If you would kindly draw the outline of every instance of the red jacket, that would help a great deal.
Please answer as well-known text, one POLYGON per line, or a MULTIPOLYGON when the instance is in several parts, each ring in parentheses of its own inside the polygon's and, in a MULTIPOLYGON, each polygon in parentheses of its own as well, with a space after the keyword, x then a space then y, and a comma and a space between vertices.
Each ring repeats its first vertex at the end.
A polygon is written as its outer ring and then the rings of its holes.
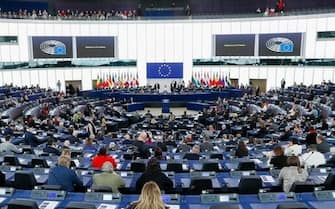
POLYGON ((113 166, 114 170, 117 166, 117 164, 114 158, 110 156, 106 155, 98 155, 94 157, 92 161, 92 167, 95 168, 101 168, 104 163, 106 162, 110 162, 113 166))

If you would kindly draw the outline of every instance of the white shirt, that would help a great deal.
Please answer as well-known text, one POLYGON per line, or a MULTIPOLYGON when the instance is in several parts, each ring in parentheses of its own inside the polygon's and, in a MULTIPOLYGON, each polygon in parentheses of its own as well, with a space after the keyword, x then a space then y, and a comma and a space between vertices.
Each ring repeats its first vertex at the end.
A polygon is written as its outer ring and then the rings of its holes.
POLYGON ((295 144, 286 148, 284 154, 287 156, 298 156, 302 154, 302 149, 301 145, 295 144))
POLYGON ((326 160, 323 154, 317 151, 310 151, 310 152, 303 154, 300 159, 301 163, 306 167, 304 168, 312 167, 316 167, 318 166, 326 163, 326 160))

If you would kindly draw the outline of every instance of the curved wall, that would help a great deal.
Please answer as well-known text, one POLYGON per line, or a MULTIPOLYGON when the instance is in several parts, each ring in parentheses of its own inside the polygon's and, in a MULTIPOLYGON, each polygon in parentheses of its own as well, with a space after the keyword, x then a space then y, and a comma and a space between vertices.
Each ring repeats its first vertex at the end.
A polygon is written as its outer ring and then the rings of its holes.
POLYGON ((239 78, 239 83, 248 83, 250 78, 263 78, 268 80, 267 88, 279 87, 281 78, 286 78, 288 85, 303 82, 307 84, 318 83, 325 79, 335 81, 334 69, 326 67, 280 67, 276 66, 258 67, 234 66, 210 67, 192 66, 192 59, 213 58, 213 34, 248 34, 301 32, 305 34, 304 39, 305 45, 303 54, 305 58, 335 58, 335 40, 325 41, 317 41, 317 31, 335 31, 335 14, 322 15, 294 16, 234 19, 188 20, 125 21, 51 21, 29 20, 0 20, 0 35, 17 35, 19 39, 18 45, 0 45, 0 62, 25 62, 30 60, 29 43, 29 36, 117 36, 118 44, 118 59, 137 59, 137 67, 84 68, 62 69, 38 69, 0 70, 0 84, 11 83, 18 85, 27 85, 39 83, 42 87, 50 87, 55 88, 57 80, 61 80, 62 84, 66 80, 83 80, 83 89, 91 89, 92 81, 99 72, 126 71, 133 73, 137 71, 141 84, 146 84, 146 62, 184 62, 184 80, 187 81, 191 78, 192 72, 212 71, 211 72, 221 71, 225 74, 230 73, 231 78, 239 78))

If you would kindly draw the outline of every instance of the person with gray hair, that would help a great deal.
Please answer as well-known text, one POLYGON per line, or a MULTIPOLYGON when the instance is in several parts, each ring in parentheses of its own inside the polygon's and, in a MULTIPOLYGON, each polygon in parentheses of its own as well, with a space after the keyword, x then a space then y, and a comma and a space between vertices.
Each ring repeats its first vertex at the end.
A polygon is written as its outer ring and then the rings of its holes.
POLYGON ((60 185, 62 189, 66 191, 71 192, 75 191, 75 187, 83 187, 83 183, 77 175, 72 169, 70 169, 71 158, 70 157, 65 155, 61 155, 58 159, 58 162, 56 166, 50 169, 49 175, 48 178, 48 185, 60 185))
POLYGON ((125 182, 122 178, 121 176, 120 176, 116 173, 114 171, 112 163, 111 163, 107 161, 107 162, 104 163, 101 170, 102 170, 102 173, 98 173, 93 175, 93 188, 102 187, 107 187, 111 189, 113 193, 119 193, 119 188, 125 187, 125 182))

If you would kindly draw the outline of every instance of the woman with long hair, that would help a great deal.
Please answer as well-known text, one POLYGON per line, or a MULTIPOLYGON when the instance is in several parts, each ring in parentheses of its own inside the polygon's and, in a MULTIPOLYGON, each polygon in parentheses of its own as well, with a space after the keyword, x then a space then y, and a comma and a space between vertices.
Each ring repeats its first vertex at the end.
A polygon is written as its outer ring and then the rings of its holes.
POLYGON ((235 157, 240 158, 248 156, 248 150, 244 142, 243 141, 239 141, 237 148, 235 152, 235 157))
POLYGON ((166 208, 162 200, 161 196, 161 192, 159 187, 155 182, 151 181, 150 181, 146 183, 145 183, 141 191, 141 196, 140 194, 139 200, 133 202, 126 208, 129 209, 164 209, 166 208))
POLYGON ((283 167, 280 172, 278 178, 279 182, 282 182, 283 186, 283 191, 287 193, 288 192, 290 191, 293 184, 293 183, 298 182, 304 182, 307 180, 308 176, 308 174, 306 170, 301 168, 300 161, 298 157, 296 156, 289 156, 287 160, 287 166, 283 167))

